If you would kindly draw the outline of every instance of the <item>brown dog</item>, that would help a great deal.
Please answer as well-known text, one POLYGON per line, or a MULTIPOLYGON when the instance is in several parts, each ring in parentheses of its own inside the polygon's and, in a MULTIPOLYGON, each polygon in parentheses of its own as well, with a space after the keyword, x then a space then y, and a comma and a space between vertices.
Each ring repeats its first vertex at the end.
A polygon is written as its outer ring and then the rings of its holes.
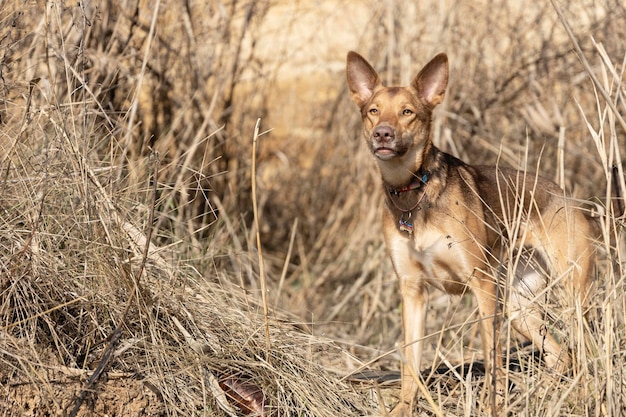
MULTIPOLYGON (((432 110, 443 100, 448 80, 448 61, 445 53, 435 56, 406 87, 384 87, 376 72, 366 60, 353 51, 347 55, 347 79, 352 99, 360 108, 366 142, 378 165, 386 196, 383 218, 384 239, 396 273, 400 282, 406 363, 403 367, 400 404, 393 411, 394 415, 409 415, 417 392, 417 384, 407 367, 419 374, 425 326, 429 285, 455 295, 470 289, 476 297, 481 321, 480 331, 487 369, 496 371, 496 392, 504 390, 497 318, 504 306, 513 327, 543 351, 546 364, 562 372, 570 367, 569 353, 546 331, 541 309, 536 301, 558 282, 567 292, 566 298, 582 304, 588 292, 594 255, 589 221, 580 211, 570 206, 561 189, 551 181, 519 171, 491 166, 471 166, 437 149, 431 139, 432 110), (505 258, 531 258, 535 263, 521 262, 500 281, 497 277, 505 258), (542 273, 541 268, 547 268, 550 273, 542 273)), ((492 402, 496 405, 496 394, 492 393, 492 402)))

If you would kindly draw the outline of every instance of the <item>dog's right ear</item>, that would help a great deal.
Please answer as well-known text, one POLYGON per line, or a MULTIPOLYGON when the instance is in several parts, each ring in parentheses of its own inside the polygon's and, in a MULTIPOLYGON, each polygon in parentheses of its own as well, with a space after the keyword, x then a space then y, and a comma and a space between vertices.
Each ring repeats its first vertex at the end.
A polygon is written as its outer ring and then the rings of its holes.
POLYGON ((382 86, 379 76, 372 66, 360 55, 354 51, 350 51, 347 56, 347 80, 352 99, 359 107, 363 106, 376 90, 382 86))

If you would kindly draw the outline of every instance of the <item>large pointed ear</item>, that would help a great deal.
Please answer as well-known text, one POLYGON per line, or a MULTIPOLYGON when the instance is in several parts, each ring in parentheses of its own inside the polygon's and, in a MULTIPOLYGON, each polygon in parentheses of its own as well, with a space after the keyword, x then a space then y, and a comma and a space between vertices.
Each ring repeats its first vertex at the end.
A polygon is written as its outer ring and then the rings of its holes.
POLYGON ((431 60, 420 72, 415 78, 411 84, 417 91, 419 96, 432 108, 439 104, 444 100, 445 92, 448 82, 448 59, 446 54, 440 53, 431 60))
POLYGON ((347 56, 347 80, 352 100, 361 108, 372 95, 374 91, 382 86, 379 76, 370 64, 361 56, 357 52, 350 51, 347 56))

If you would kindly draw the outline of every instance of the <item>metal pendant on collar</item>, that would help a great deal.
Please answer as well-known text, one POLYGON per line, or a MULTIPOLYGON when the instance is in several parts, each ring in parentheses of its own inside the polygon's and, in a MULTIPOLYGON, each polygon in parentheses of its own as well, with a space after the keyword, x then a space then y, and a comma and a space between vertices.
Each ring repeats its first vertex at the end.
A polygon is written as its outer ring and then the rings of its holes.
POLYGON ((411 220, 411 213, 410 211, 408 212, 403 212, 399 220, 399 230, 403 232, 408 232, 406 233, 412 234, 413 230, 413 224, 411 220))

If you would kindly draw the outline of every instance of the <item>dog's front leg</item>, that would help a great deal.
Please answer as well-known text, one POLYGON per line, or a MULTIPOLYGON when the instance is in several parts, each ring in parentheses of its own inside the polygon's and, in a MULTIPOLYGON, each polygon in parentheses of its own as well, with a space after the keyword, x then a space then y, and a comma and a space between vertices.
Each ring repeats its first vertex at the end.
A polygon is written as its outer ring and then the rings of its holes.
POLYGON ((484 410, 497 413, 502 407, 506 386, 502 354, 499 342, 501 306, 498 293, 498 288, 494 279, 487 274, 476 270, 472 276, 470 285, 477 301, 480 318, 480 331, 484 356, 486 376, 485 381, 489 389, 489 401, 484 410))
POLYGON ((393 411, 393 416, 411 416, 418 389, 416 378, 419 378, 425 333, 426 314, 428 305, 428 292, 422 283, 413 281, 401 280, 403 329, 404 337, 402 369, 401 392, 400 401, 393 411))

